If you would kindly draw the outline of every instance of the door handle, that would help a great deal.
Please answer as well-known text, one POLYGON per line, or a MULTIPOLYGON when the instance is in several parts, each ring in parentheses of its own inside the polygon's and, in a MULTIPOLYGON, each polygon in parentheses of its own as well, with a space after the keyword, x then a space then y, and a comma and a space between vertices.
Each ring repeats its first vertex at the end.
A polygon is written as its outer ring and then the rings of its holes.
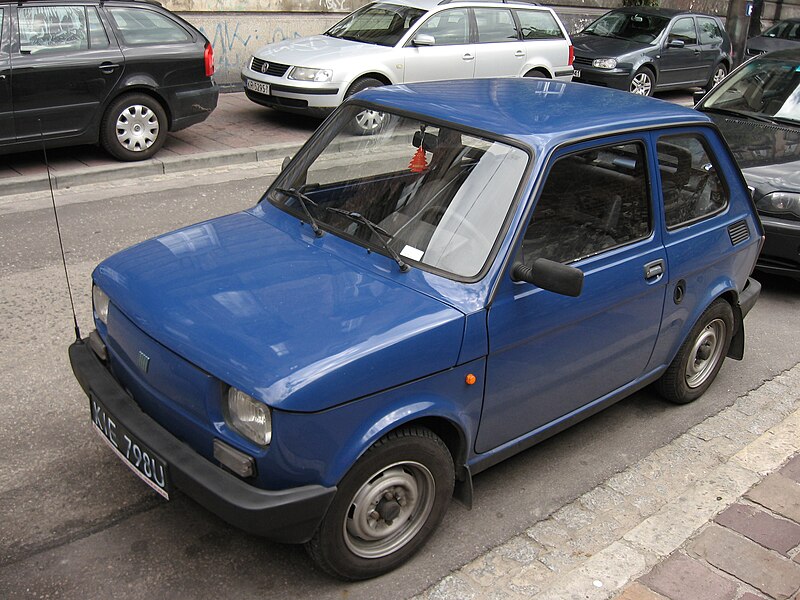
POLYGON ((114 69, 118 68, 119 66, 118 64, 107 62, 105 62, 100 64, 98 68, 105 74, 109 74, 113 73, 114 69))
POLYGON ((660 278, 664 273, 664 261, 661 259, 645 264, 644 267, 644 276, 646 280, 650 280, 660 278))
POLYGON ((0 74, 0 80, 4 80, 6 79, 6 75, 4 74, 0 74))
POLYGON ((523 57, 525 56, 525 52, 521 50, 517 50, 515 53, 515 56, 518 57, 523 57))
POLYGON ((465 53, 462 58, 466 61, 469 61, 474 59, 474 55, 470 53, 465 53))

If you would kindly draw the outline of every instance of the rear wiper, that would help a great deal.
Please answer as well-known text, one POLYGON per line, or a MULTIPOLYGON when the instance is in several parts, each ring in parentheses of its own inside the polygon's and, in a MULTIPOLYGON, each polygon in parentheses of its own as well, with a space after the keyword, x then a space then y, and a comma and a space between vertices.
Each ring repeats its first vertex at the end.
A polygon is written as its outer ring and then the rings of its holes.
POLYGON ((312 215, 308 207, 309 203, 311 206, 318 207, 317 203, 312 200, 299 190, 292 188, 291 189, 275 188, 275 191, 293 198, 298 201, 303 211, 307 217, 316 237, 321 237, 324 233, 319 227, 316 221, 312 215))
POLYGON ((328 207, 326 210, 343 216, 357 223, 362 224, 367 227, 380 242, 381 244, 398 265, 401 272, 407 272, 409 267, 396 252, 389 246, 388 241, 394 237, 385 230, 365 217, 360 213, 332 207, 328 207))

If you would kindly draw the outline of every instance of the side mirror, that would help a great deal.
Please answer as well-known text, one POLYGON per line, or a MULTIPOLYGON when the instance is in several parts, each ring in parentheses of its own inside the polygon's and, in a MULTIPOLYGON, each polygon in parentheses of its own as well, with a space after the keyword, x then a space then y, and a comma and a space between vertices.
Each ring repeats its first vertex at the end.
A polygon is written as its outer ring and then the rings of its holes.
POLYGON ((544 258, 537 258, 531 268, 518 261, 512 267, 511 275, 513 281, 524 281, 546 290, 559 294, 574 297, 580 296, 582 289, 584 277, 583 272, 576 268, 544 258))
POLYGON ((705 90, 697 90, 693 92, 692 100, 694 105, 697 105, 707 93, 705 90))
POLYGON ((435 46, 435 39, 432 35, 424 34, 418 34, 413 38, 412 43, 415 46, 435 46))
POLYGON ((291 156, 287 156, 283 159, 282 163, 281 168, 282 171, 286 169, 286 168, 289 164, 291 162, 292 158, 291 156))
POLYGON ((667 46, 671 48, 682 48, 685 46, 685 42, 683 40, 673 39, 668 42, 667 46))

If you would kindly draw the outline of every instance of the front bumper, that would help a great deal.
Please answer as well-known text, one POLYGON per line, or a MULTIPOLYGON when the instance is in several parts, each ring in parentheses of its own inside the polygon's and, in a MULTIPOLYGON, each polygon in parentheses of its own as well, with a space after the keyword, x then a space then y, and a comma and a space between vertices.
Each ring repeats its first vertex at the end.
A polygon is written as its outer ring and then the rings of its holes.
POLYGON ((342 88, 336 83, 317 84, 312 82, 296 82, 283 77, 273 77, 266 75, 255 76, 246 71, 241 76, 246 96, 252 101, 261 105, 283 110, 316 114, 323 111, 330 112, 340 104, 344 98, 342 88), (265 94, 247 88, 247 80, 258 82, 269 86, 269 93, 265 94))
POLYGON ((573 77, 572 81, 627 91, 630 89, 630 84, 631 74, 630 70, 618 68, 612 69, 599 69, 583 64, 574 64, 573 67, 580 72, 580 77, 573 77))
POLYGON ((756 268, 764 272, 800 279, 800 222, 776 218, 765 215, 760 215, 765 235, 765 242, 757 262, 756 268))
POLYGON ((91 348, 88 339, 74 342, 68 350, 73 371, 79 383, 89 397, 99 399, 130 432, 155 451, 168 463, 173 484, 191 498, 229 523, 247 532, 286 543, 303 543, 311 538, 325 514, 338 488, 312 485, 277 491, 264 490, 250 485, 202 457, 163 428, 139 408, 114 378, 91 348))

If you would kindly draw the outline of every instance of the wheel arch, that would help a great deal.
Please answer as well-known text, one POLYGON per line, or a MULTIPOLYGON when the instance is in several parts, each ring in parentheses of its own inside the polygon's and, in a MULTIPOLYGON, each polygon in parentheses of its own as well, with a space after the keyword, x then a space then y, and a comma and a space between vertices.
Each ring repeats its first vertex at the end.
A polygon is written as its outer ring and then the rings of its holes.
POLYGON ((149 96, 159 102, 167 117, 167 129, 171 131, 173 123, 173 117, 170 105, 165 97, 157 91, 157 87, 154 82, 150 81, 146 78, 136 78, 127 81, 118 89, 116 93, 108 97, 100 117, 101 121, 105 116, 108 107, 121 97, 130 94, 141 93, 149 96))
POLYGON ((543 65, 528 65, 522 77, 528 77, 532 73, 540 73, 544 77, 553 80, 554 76, 547 66, 543 65))
POLYGON ((359 81, 366 79, 374 79, 380 81, 384 85, 392 85, 392 80, 384 73, 372 71, 372 72, 363 73, 352 79, 352 81, 347 85, 347 89, 345 93, 346 98, 350 91, 359 81))

